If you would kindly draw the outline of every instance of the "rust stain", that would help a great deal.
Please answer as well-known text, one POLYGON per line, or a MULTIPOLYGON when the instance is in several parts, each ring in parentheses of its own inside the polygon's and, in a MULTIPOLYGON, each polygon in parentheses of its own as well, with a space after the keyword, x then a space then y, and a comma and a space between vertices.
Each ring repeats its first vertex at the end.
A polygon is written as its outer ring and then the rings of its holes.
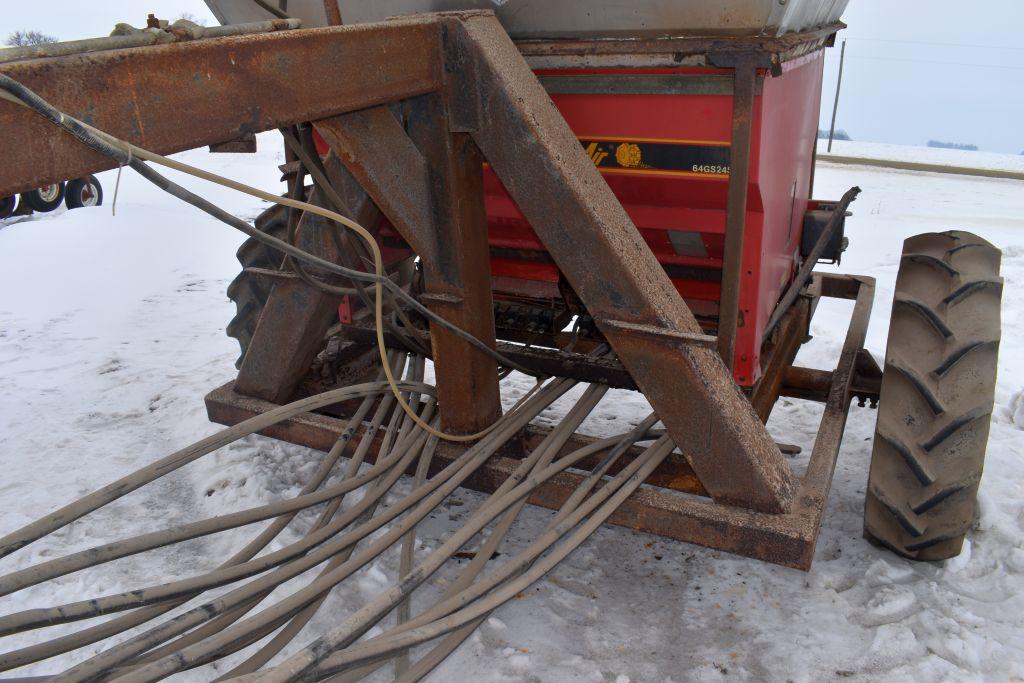
POLYGON ((139 99, 133 70, 128 70, 128 85, 130 92, 130 101, 134 118, 134 126, 138 136, 138 145, 142 147, 146 146, 145 124, 143 122, 143 118, 138 104, 139 99))

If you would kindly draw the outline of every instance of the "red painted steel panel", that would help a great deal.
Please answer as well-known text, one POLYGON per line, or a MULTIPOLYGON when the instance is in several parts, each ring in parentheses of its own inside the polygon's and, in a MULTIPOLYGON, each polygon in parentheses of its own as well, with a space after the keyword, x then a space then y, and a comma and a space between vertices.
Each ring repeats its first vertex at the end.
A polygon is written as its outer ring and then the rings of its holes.
MULTIPOLYGON (((728 173, 701 172, 678 164, 703 155, 712 162, 728 149, 731 127, 732 95, 555 94, 551 97, 662 264, 666 266, 676 288, 699 315, 716 315, 724 238, 728 173), (646 165, 648 153, 662 163, 646 165), (699 278, 681 268, 704 271, 699 278), (619 146, 628 146, 620 158, 619 146)), ((803 216, 807 205, 821 84, 822 53, 798 61, 777 77, 768 76, 755 102, 750 181, 740 302, 742 312, 734 363, 736 381, 748 387, 758 379, 763 328, 783 288, 793 276, 803 216)), ((491 247, 541 251, 545 250, 493 173, 484 168, 491 247)), ((503 256, 492 259, 492 275, 502 278, 498 290, 514 286, 515 280, 557 282, 559 273, 554 265, 503 256)), ((653 74, 698 78, 732 73, 723 69, 676 69, 543 71, 540 75, 653 74)))
MULTIPOLYGON (((749 241, 745 243, 745 265, 741 287, 741 307, 747 324, 737 332, 737 363, 743 353, 759 354, 764 327, 784 290, 796 272, 803 218, 808 206, 813 160, 813 151, 817 135, 823 62, 823 52, 818 52, 813 59, 801 59, 780 77, 765 79, 763 94, 754 104, 758 109, 759 132, 755 132, 755 148, 759 151, 753 160, 752 180, 756 184, 763 209, 761 224, 756 231, 747 226, 746 236, 757 239, 757 249, 749 241)), ((737 366, 737 379, 743 384, 739 371, 737 366)))

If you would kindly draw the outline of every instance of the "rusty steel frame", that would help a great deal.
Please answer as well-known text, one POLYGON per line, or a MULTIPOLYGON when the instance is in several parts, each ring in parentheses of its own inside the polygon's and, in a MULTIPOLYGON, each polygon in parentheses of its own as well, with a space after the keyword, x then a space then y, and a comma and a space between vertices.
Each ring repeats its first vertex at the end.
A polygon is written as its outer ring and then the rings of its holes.
MULTIPOLYGON (((424 154, 430 169, 432 218, 428 235, 435 258, 422 260, 425 288, 422 300, 430 309, 493 347, 496 342, 492 295, 487 219, 483 188, 483 155, 472 137, 450 126, 442 94, 432 94, 410 100, 406 106, 406 121, 410 138, 424 154)), ((501 412, 497 364, 495 359, 431 322, 431 337, 439 404, 445 407, 440 414, 443 429, 455 433, 477 433, 487 428, 501 412)), ((445 90, 453 87, 446 67, 445 90)))
MULTIPOLYGON (((278 279, 274 282, 240 368, 236 385, 237 391, 277 403, 284 403, 290 400, 322 345, 322 340, 330 325, 332 316, 337 310, 340 299, 297 279, 278 279)), ((335 158, 329 156, 325 161, 325 169, 343 205, 337 208, 362 225, 377 225, 381 212, 358 183, 335 158)), ((312 214, 303 214, 298 223, 296 244, 307 251, 335 262, 340 262, 342 258, 337 242, 333 239, 334 229, 326 219, 312 214)), ((327 206, 318 189, 309 200, 327 206)), ((346 284, 342 279, 327 278, 333 285, 346 284)), ((369 344, 367 348, 373 351, 375 345, 369 344)))
MULTIPOLYGON (((445 128, 444 103, 437 94, 410 99, 403 108, 409 135, 387 108, 379 107, 317 122, 317 129, 422 259, 427 290, 422 299, 434 311, 493 347, 496 342, 492 307, 486 220, 483 199, 480 152, 470 137, 445 128)), ((453 433, 474 433, 487 427, 500 412, 496 361, 444 329, 433 326, 429 337, 438 376, 448 380, 438 382, 439 401, 448 408, 441 413, 443 429, 453 433)))
MULTIPOLYGON (((67 112, 129 141, 162 154, 212 144, 268 129, 312 121, 371 200, 421 256, 425 274, 425 304, 489 344, 495 343, 480 167, 486 157, 613 348, 622 367, 649 400, 712 503, 702 503, 742 519, 767 517, 804 552, 813 534, 786 531, 782 521, 798 518, 814 493, 794 475, 754 409, 663 270, 549 98, 515 44, 489 11, 420 15, 381 23, 238 37, 5 64, 0 69, 67 112), (387 103, 400 103, 398 119, 386 120, 387 103), (181 125, 181 111, 188 112, 189 125, 181 125)), ((15 105, 0 101, 0 121, 17 145, 11 162, 0 168, 0 195, 107 168, 113 164, 15 105)), ((431 332, 443 424, 454 431, 472 431, 488 423, 499 411, 496 361, 435 326, 431 332)), ((289 334, 283 319, 259 324, 277 332, 259 335, 266 368, 285 368, 261 384, 255 370, 239 376, 239 388, 279 401, 297 381, 310 347, 310 334, 289 334)), ((779 54, 750 54, 751 46, 721 38, 708 60, 740 69, 737 79, 745 93, 756 68, 776 67, 779 54)), ((286 293, 296 282, 281 282, 280 309, 290 299, 317 311, 328 309, 328 299, 286 293)), ((846 398, 851 374, 842 363, 831 376, 830 406, 840 383, 846 398)), ((687 501, 650 503, 669 517, 690 515, 687 501)), ((708 542, 695 528, 672 531, 667 517, 656 527, 672 536, 708 542)), ((751 548, 752 553, 798 567, 795 555, 751 548)), ((841 432, 825 430, 839 415, 832 416, 819 441, 836 449, 841 432)), ((816 35, 788 46, 791 51, 826 38, 816 35)), ((301 329, 320 330, 305 311, 301 329)), ((721 547, 741 551, 730 532, 721 547)), ((737 116, 747 109, 741 94, 737 116)))
POLYGON ((805 289, 805 295, 792 306, 784 317, 776 332, 765 345, 765 352, 761 359, 762 375, 750 392, 750 399, 755 411, 763 422, 767 422, 772 409, 780 395, 785 391, 786 370, 792 367, 800 346, 808 339, 809 326, 813 307, 820 295, 820 281, 815 281, 805 289))
MULTIPOLYGON (((816 391, 802 397, 826 403, 809 460, 790 511, 778 514, 764 513, 711 501, 698 476, 679 453, 660 467, 642 489, 637 490, 608 521, 613 524, 803 570, 810 568, 852 398, 856 394, 857 368, 861 358, 874 296, 874 278, 815 273, 815 281, 820 284, 820 296, 854 300, 854 308, 837 365, 832 372, 800 370, 813 373, 816 391)), ((260 432, 267 436, 327 451, 345 424, 342 418, 307 412, 260 432)), ((511 473, 519 460, 542 440, 547 430, 529 425, 515 446, 492 458, 466 482, 468 487, 485 492, 494 491, 511 473)), ((206 396, 207 410, 212 420, 229 426, 278 406, 234 392, 231 381, 206 396)), ((581 476, 571 471, 560 474, 536 491, 528 502, 556 510, 578 485, 581 476)), ((463 446, 439 451, 434 467, 443 467, 456 457, 463 446)), ((566 452, 587 443, 588 437, 575 435, 565 447, 566 452)))
POLYGON ((801 32, 790 32, 778 37, 750 35, 682 36, 666 38, 631 38, 552 40, 522 39, 515 42, 522 54, 528 58, 549 57, 569 57, 579 64, 580 58, 621 57, 635 55, 667 55, 676 63, 684 62, 688 58, 699 58, 710 62, 722 57, 726 59, 739 54, 756 54, 761 56, 762 62, 759 66, 770 67, 820 48, 833 46, 836 33, 847 27, 841 21, 801 32))
MULTIPOLYGON (((286 31, 152 46, 0 64, 0 72, 20 82, 64 112, 151 151, 168 154, 236 139, 249 134, 314 120, 435 91, 441 87, 441 55, 437 45, 438 18, 416 17, 372 25, 286 31)), ((0 197, 115 167, 115 163, 67 135, 55 134, 53 126, 31 111, 0 100, 0 126, 12 146, 0 168, 0 197)))
POLYGON ((742 283, 744 240, 747 208, 755 91, 757 80, 757 61, 754 55, 744 54, 735 61, 734 73, 729 174, 726 208, 726 221, 718 328, 718 352, 728 368, 732 371, 734 360, 736 335, 740 322, 739 300, 742 283))

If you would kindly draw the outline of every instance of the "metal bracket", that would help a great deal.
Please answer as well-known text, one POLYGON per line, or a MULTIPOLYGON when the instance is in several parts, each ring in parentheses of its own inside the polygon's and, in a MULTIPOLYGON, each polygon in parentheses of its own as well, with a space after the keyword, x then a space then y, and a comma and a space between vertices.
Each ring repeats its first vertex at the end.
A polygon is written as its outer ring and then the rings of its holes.
POLYGON ((465 300, 462 296, 446 293, 435 293, 427 292, 420 295, 419 298, 424 304, 434 304, 444 306, 460 306, 464 304, 465 300))
POLYGON ((636 336, 657 339, 679 348, 698 347, 715 350, 718 338, 712 335, 692 333, 657 326, 613 320, 597 320, 599 326, 607 326, 624 333, 636 336))

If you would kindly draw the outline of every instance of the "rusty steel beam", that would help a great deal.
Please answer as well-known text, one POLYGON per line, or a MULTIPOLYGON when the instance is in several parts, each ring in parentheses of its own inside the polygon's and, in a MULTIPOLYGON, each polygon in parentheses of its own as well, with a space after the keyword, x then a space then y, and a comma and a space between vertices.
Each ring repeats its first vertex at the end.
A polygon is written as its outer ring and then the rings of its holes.
MULTIPOLYGON (((323 348, 326 330, 337 320, 337 309, 340 299, 297 279, 278 279, 271 290, 239 371, 236 386, 240 392, 272 402, 283 403, 289 400, 304 377, 317 353, 323 348)), ((340 207, 344 214, 363 225, 374 226, 379 222, 380 213, 373 201, 337 161, 328 157, 327 164, 332 176, 332 185, 347 206, 340 207)), ((338 229, 331 221, 310 213, 303 213, 299 223, 296 242, 299 247, 333 262, 339 262, 341 257, 332 233, 338 229)), ((314 189, 312 202, 326 207, 327 203, 319 189, 314 189)), ((349 283, 337 277, 327 277, 326 281, 334 285, 349 283)), ((376 345, 371 341, 364 345, 370 351, 376 345)), ((314 271, 313 275, 323 278, 325 274, 314 271)))
POLYGON ((338 0, 323 0, 323 4, 328 25, 333 26, 338 26, 343 24, 343 19, 339 7, 338 0))
POLYGON ((832 371, 795 366, 785 368, 782 379, 782 384, 780 388, 780 395, 784 396, 823 403, 827 401, 832 382, 832 371))
POLYGON ((783 319, 765 357, 763 364, 762 376, 751 392, 750 400, 762 422, 767 422, 773 408, 779 396, 787 376, 787 372, 791 367, 798 351, 807 336, 812 300, 808 297, 797 301, 783 319))
MULTIPOLYGON (((650 484, 671 485, 676 491, 644 487, 633 493, 608 521, 613 524, 796 568, 807 569, 817 529, 810 529, 799 516, 791 514, 773 515, 720 505, 704 500, 680 496, 678 492, 705 494, 697 477, 682 470, 666 473, 664 462, 649 480, 650 484)), ((262 430, 259 434, 324 451, 328 451, 345 425, 345 420, 316 413, 305 413, 262 430)), ((230 383, 211 392, 205 399, 210 420, 231 426, 277 406, 232 392, 230 383)), ((505 454, 493 456, 463 483, 468 488, 488 493, 497 489, 515 469, 520 459, 505 454)), ((582 481, 582 475, 567 471, 556 475, 527 498, 529 503, 557 510, 582 481)), ((450 445, 434 454, 430 475, 453 461, 465 447, 450 445)), ((536 446, 545 434, 542 429, 531 426, 525 431, 523 451, 513 454, 521 458, 531 445, 536 446)), ((366 460, 372 463, 384 430, 379 430, 366 460)), ((577 434, 566 444, 563 453, 586 444, 577 434)), ((678 464, 685 466, 685 459, 675 456, 678 464)))
POLYGON ((257 152, 257 141, 254 133, 250 133, 239 138, 209 145, 209 151, 212 153, 245 153, 249 154, 257 152))
MULTIPOLYGON (((772 350, 768 364, 776 369, 766 369, 766 375, 752 392, 751 401, 762 421, 766 420, 777 398, 781 396, 810 400, 822 403, 826 402, 833 372, 793 366, 792 362, 806 333, 806 317, 796 315, 794 325, 785 320, 781 329, 800 333, 787 333, 786 338, 778 341, 778 350, 772 350)), ((572 378, 581 382, 602 384, 617 389, 638 390, 635 381, 618 360, 612 357, 594 357, 584 354, 586 348, 574 352, 537 346, 528 346, 500 341, 495 345, 498 352, 515 363, 543 375, 572 378)), ((862 351, 856 363, 852 395, 857 398, 877 401, 879 378, 868 366, 867 351, 862 351)), ((373 324, 363 321, 341 327, 339 333, 341 338, 362 346, 373 344, 377 338, 373 324)), ((385 331, 384 336, 387 347, 398 350, 408 350, 402 339, 390 331, 385 331)), ((404 333, 429 347, 430 338, 428 333, 408 330, 404 333)), ((784 453, 793 448, 782 444, 777 444, 784 453)))
MULTIPOLYGON (((781 395, 789 397, 825 403, 828 399, 833 373, 829 371, 794 366, 785 370, 781 395)), ((861 348, 855 363, 851 394, 863 406, 870 402, 872 407, 876 407, 880 396, 881 370, 872 356, 865 350, 861 348)))
MULTIPOLYGON (((571 352, 535 346, 527 346, 499 341, 496 345, 498 352, 511 361, 543 375, 567 377, 590 383, 600 383, 613 388, 636 390, 637 386, 622 364, 613 358, 596 358, 577 352, 571 352)), ((343 338, 362 344, 371 343, 376 339, 374 327, 368 323, 353 324, 343 327, 340 334, 343 338)), ((389 348, 405 349, 401 339, 390 332, 385 332, 385 341, 389 348)), ((407 335, 430 345, 430 338, 428 334, 416 331, 406 331, 407 335)))
MULTIPOLYGON (((671 486, 676 491, 644 487, 633 493, 608 521, 615 525, 726 551, 795 568, 808 569, 818 528, 807 524, 803 513, 766 514, 679 495, 677 491, 706 495, 696 477, 680 469, 675 473, 663 471, 664 463, 647 482, 652 485, 671 486)), ((304 413, 260 431, 262 435, 325 451, 330 449, 346 420, 315 413, 304 413)), ((272 404, 235 393, 229 383, 210 393, 205 399, 210 420, 227 425, 232 425, 276 407, 272 404)), ((464 486, 487 493, 494 492, 519 465, 518 458, 505 454, 493 456, 464 482, 464 486)), ((549 480, 528 498, 529 503, 557 510, 577 487, 583 477, 572 472, 563 472, 549 480)), ((435 452, 431 468, 434 472, 454 460, 464 447, 450 445, 435 452)), ((524 451, 512 455, 521 457, 531 444, 536 445, 545 434, 540 428, 529 426, 524 437, 524 451)), ((586 442, 577 435, 565 446, 564 452, 581 446, 586 442)), ((383 431, 378 431, 367 460, 372 463, 383 431)), ((684 466, 684 458, 676 458, 684 466)))
MULTIPOLYGON (((316 122, 316 127, 423 262, 426 292, 422 300, 435 312, 494 347, 495 332, 492 308, 486 217, 483 204, 481 161, 475 145, 468 136, 449 133, 441 101, 433 95, 406 102, 409 136, 387 108, 379 107, 316 122)), ((488 427, 501 412, 495 360, 436 325, 432 325, 431 338, 443 428, 452 433, 473 433, 488 427)))
MULTIPOLYGON (((235 139, 248 134, 317 119, 434 91, 441 87, 441 64, 438 46, 438 17, 421 15, 382 23, 240 36, 0 64, 0 72, 26 85, 61 110, 111 134, 158 153, 167 154, 235 139)), ((5 161, 0 167, 0 197, 114 167, 114 162, 59 131, 36 114, 7 101, 0 101, 0 126, 6 141, 5 161)))
MULTIPOLYGON (((260 434, 324 451, 329 450, 346 424, 350 411, 342 410, 331 414, 305 413, 285 422, 270 427, 260 434)), ((276 405, 235 391, 234 384, 230 382, 209 393, 205 399, 210 419, 221 424, 233 424, 273 408, 276 405)), ((646 483, 675 491, 702 496, 708 495, 685 459, 679 453, 672 453, 652 474, 646 483)), ((552 428, 533 425, 527 425, 517 439, 512 440, 484 469, 489 469, 494 460, 520 460, 540 445, 552 428)), ((577 433, 572 435, 555 456, 561 457, 593 443, 596 438, 577 433)), ((643 452, 643 447, 633 446, 628 449, 622 458, 609 468, 608 474, 612 476, 620 471, 643 452)), ((433 464, 439 470, 468 447, 464 445, 439 450, 435 455, 438 461, 433 464)), ((596 467, 604 457, 599 453, 579 461, 574 468, 585 469, 596 467)), ((374 462, 379 444, 375 441, 373 447, 367 457, 369 462, 374 462)), ((495 478, 503 471, 499 468, 491 471, 488 478, 495 478)), ((357 434, 361 434, 366 425, 360 425, 357 434)), ((383 432, 379 431, 374 438, 379 439, 383 432)), ((354 410, 358 402, 351 402, 354 410)))
POLYGON ((316 129, 353 176, 373 199, 382 212, 395 227, 412 250, 425 260, 436 261, 436 242, 433 237, 433 225, 430 171, 426 160, 409 138, 402 126, 387 107, 379 106, 314 122, 316 129))
MULTIPOLYGON (((848 331, 835 369, 832 373, 831 382, 820 425, 805 475, 801 483, 800 499, 806 524, 815 529, 819 528, 830 488, 853 393, 857 363, 862 351, 869 323, 875 288, 875 279, 867 276, 835 276, 823 275, 823 295, 829 296, 830 283, 838 285, 840 280, 848 292, 856 292, 853 297, 855 302, 848 331)), ((807 551, 806 563, 809 567, 813 552, 813 544, 817 539, 816 533, 811 546, 807 551)))
POLYGON ((460 77, 457 86, 445 88, 452 129, 470 133, 627 368, 693 466, 705 487, 717 501, 775 513, 788 510, 795 482, 788 465, 715 351, 687 341, 681 335, 702 335, 702 330, 642 238, 513 44, 492 16, 464 14, 459 20, 449 19, 444 35, 446 63, 459 65, 447 72, 460 77))
MULTIPOLYGON (((483 160, 477 145, 469 135, 451 131, 441 95, 433 94, 407 102, 407 123, 410 137, 427 160, 430 168, 432 221, 430 252, 435 256, 423 260, 424 286, 423 302, 434 312, 494 348, 496 343, 487 222, 483 191, 483 160)), ((444 430, 455 433, 475 433, 489 427, 501 413, 497 363, 495 359, 431 321, 431 339, 441 420, 444 430)))
POLYGON ((734 70, 732 121, 725 236, 718 328, 718 351, 729 370, 733 368, 737 330, 740 324, 739 298, 744 280, 753 280, 743 277, 744 245, 750 165, 754 102, 757 79, 757 66, 753 55, 745 55, 737 61, 734 70))
POLYGON ((772 56, 790 57, 823 47, 830 46, 836 33, 846 27, 841 21, 818 28, 799 32, 790 32, 780 36, 721 35, 717 36, 683 36, 666 38, 579 39, 557 40, 543 40, 525 39, 515 42, 521 53, 529 57, 567 56, 579 60, 581 56, 665 54, 672 55, 679 61, 679 57, 697 55, 722 55, 760 53, 768 63, 772 56))

